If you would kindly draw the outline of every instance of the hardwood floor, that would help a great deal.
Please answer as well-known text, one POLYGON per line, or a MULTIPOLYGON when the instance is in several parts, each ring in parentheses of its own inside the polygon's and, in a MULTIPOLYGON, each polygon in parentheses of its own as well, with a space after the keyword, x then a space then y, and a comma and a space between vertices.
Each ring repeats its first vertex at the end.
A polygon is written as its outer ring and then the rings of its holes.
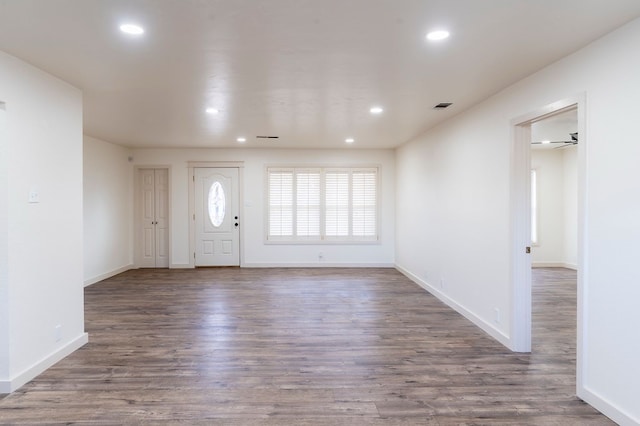
POLYGON ((86 288, 86 326, 91 342, 16 392, 0 399, 0 422, 4 424, 139 424, 143 423, 247 425, 361 425, 461 424, 606 425, 614 423, 575 397, 575 272, 561 269, 534 269, 534 352, 530 354, 513 354, 394 269, 254 269, 218 268, 190 270, 133 270, 86 288))

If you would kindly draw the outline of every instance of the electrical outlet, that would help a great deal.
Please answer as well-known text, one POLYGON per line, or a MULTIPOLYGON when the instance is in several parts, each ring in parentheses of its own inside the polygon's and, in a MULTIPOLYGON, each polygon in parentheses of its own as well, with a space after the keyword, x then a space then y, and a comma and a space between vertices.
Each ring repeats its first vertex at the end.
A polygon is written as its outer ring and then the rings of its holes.
POLYGON ((496 324, 500 324, 501 322, 501 313, 499 308, 495 308, 494 311, 495 315, 494 320, 496 324))
POLYGON ((444 289, 445 283, 444 277, 441 277, 440 280, 440 289, 444 289))
POLYGON ((56 325, 54 329, 54 334, 55 342, 59 342, 62 338, 62 326, 60 325, 56 325))
POLYGON ((37 189, 35 188, 31 188, 29 192, 28 198, 28 202, 31 203, 39 203, 39 194, 37 189))

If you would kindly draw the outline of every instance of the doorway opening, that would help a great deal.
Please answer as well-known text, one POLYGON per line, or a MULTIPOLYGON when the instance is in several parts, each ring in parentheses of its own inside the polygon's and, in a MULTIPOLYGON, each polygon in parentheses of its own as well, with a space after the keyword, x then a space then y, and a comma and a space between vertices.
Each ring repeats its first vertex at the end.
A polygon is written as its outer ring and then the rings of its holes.
POLYGON ((573 107, 535 121, 531 122, 531 238, 532 288, 532 357, 549 356, 558 361, 566 375, 575 384, 577 285, 577 153, 579 141, 577 108, 573 107))
MULTIPOLYGON (((567 162, 574 156, 574 187, 575 207, 572 214, 568 211, 561 213, 568 216, 573 214, 575 219, 573 241, 577 241, 573 254, 569 255, 570 249, 555 260, 536 258, 537 266, 569 266, 577 269, 576 366, 576 380, 579 389, 582 382, 582 372, 584 368, 583 334, 586 323, 583 319, 584 312, 582 298, 585 289, 586 273, 583 263, 586 253, 583 236, 585 200, 586 136, 585 131, 585 95, 559 101, 512 120, 513 138, 511 162, 511 240, 512 326, 512 340, 511 349, 518 352, 531 352, 532 344, 532 266, 536 249, 539 256, 544 241, 549 242, 542 232, 540 212, 542 200, 538 199, 538 218, 532 210, 532 142, 537 142, 541 145, 547 145, 544 149, 553 149, 564 145, 575 151, 567 154, 567 162), (571 131, 569 135, 542 137, 536 133, 541 125, 548 124, 567 118, 573 114, 577 123, 576 131, 571 131), (537 235, 532 235, 532 231, 537 230, 537 235), (537 239, 537 245, 531 242, 537 239), (532 219, 538 221, 532 224, 532 219)), ((543 171, 539 167, 535 174, 538 188, 538 196, 543 171)), ((571 231, 567 229, 567 236, 555 235, 569 240, 571 231)), ((561 151, 569 148, 559 148, 555 151, 561 151)))
POLYGON ((532 246, 531 255, 533 267, 561 267, 577 270, 577 154, 579 139, 577 108, 574 107, 533 122, 531 126, 531 238, 532 246))

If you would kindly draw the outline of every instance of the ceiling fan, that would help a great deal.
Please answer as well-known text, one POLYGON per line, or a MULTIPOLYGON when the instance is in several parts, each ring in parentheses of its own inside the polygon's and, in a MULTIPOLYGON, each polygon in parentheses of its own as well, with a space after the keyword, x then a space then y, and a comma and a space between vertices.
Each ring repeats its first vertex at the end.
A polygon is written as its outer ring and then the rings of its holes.
POLYGON ((571 140, 557 141, 535 141, 531 142, 532 145, 541 144, 539 145, 548 144, 560 144, 562 145, 552 148, 554 149, 563 148, 567 146, 577 145, 578 143, 578 133, 576 132, 574 133, 569 133, 570 139, 571 140))

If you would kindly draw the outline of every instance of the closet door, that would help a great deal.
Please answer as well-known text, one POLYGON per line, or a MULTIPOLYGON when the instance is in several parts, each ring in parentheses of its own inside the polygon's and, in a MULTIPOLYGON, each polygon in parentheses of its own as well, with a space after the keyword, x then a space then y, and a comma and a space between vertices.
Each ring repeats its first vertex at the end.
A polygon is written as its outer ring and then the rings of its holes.
POLYGON ((142 267, 169 267, 168 242, 169 231, 168 210, 168 169, 139 169, 139 191, 138 244, 138 256, 137 266, 142 267))
POLYGON ((155 177, 154 195, 155 201, 155 228, 154 232, 155 242, 155 267, 169 267, 169 243, 168 196, 168 169, 155 169, 154 173, 155 177))

